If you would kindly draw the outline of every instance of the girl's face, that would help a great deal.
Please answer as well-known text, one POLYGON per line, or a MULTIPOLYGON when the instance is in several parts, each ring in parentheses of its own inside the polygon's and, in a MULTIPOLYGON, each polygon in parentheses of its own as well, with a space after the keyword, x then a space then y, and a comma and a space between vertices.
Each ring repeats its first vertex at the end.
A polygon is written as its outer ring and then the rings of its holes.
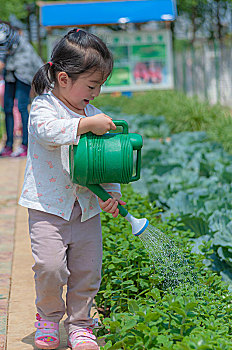
POLYGON ((106 80, 102 78, 102 74, 98 71, 92 72, 89 71, 80 75, 74 83, 68 76, 65 72, 58 73, 57 79, 58 83, 53 90, 53 94, 61 100, 68 108, 81 115, 85 115, 84 109, 90 101, 95 100, 93 99, 99 95, 102 86, 106 80))

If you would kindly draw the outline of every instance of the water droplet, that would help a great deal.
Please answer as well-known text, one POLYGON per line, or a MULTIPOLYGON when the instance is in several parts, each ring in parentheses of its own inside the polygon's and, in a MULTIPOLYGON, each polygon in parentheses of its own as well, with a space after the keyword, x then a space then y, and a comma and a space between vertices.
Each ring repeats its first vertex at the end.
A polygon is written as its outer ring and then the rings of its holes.
POLYGON ((151 259, 156 273, 160 278, 161 283, 163 288, 166 289, 170 288, 174 291, 176 287, 187 282, 194 282, 196 276, 192 273, 192 269, 184 255, 182 251, 177 247, 173 241, 169 239, 167 235, 166 235, 158 229, 151 225, 149 225, 145 231, 139 236, 151 259))

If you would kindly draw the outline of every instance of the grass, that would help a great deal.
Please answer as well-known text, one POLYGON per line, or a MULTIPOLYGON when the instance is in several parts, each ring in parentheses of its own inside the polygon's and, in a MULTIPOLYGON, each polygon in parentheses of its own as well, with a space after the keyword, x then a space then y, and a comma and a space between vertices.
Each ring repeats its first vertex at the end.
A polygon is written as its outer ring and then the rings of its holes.
POLYGON ((138 114, 138 116, 142 116, 146 114, 157 116, 164 115, 173 133, 176 133, 184 131, 207 131, 212 140, 216 141, 222 144, 227 151, 232 152, 232 123, 231 112, 229 108, 218 105, 211 105, 207 102, 201 102, 197 97, 189 98, 184 93, 174 90, 153 90, 153 91, 134 93, 131 98, 124 96, 113 96, 108 94, 104 94, 98 97, 94 104, 95 106, 104 110, 104 107, 120 108, 121 112, 128 114, 138 114))

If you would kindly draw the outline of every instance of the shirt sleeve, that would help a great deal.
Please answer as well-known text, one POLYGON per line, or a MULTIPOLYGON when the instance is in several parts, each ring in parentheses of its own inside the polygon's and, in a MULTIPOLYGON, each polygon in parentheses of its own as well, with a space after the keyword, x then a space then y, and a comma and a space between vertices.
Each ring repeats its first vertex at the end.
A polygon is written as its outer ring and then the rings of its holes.
POLYGON ((54 105, 45 97, 40 96, 34 100, 31 109, 29 121, 29 125, 28 129, 30 134, 41 144, 48 146, 56 146, 78 144, 80 138, 77 134, 78 126, 81 118, 76 118, 66 119, 59 116, 57 111, 54 105))
POLYGON ((88 104, 87 107, 87 115, 89 116, 93 116, 97 114, 103 113, 101 110, 90 104, 88 104))
POLYGON ((121 191, 121 187, 119 183, 107 183, 105 184, 101 184, 102 187, 108 192, 115 192, 119 194, 121 196, 122 196, 121 191))

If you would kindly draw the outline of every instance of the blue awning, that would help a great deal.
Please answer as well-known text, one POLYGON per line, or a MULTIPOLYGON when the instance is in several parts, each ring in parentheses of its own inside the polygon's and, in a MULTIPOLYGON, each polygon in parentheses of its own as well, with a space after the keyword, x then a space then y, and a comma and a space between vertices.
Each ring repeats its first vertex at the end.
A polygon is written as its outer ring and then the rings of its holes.
POLYGON ((123 23, 143 23, 151 21, 172 21, 176 19, 176 5, 175 0, 128 0, 126 1, 120 1, 76 2, 63 3, 53 2, 39 2, 41 23, 44 26, 50 27, 69 26, 94 25, 120 24, 123 23))

